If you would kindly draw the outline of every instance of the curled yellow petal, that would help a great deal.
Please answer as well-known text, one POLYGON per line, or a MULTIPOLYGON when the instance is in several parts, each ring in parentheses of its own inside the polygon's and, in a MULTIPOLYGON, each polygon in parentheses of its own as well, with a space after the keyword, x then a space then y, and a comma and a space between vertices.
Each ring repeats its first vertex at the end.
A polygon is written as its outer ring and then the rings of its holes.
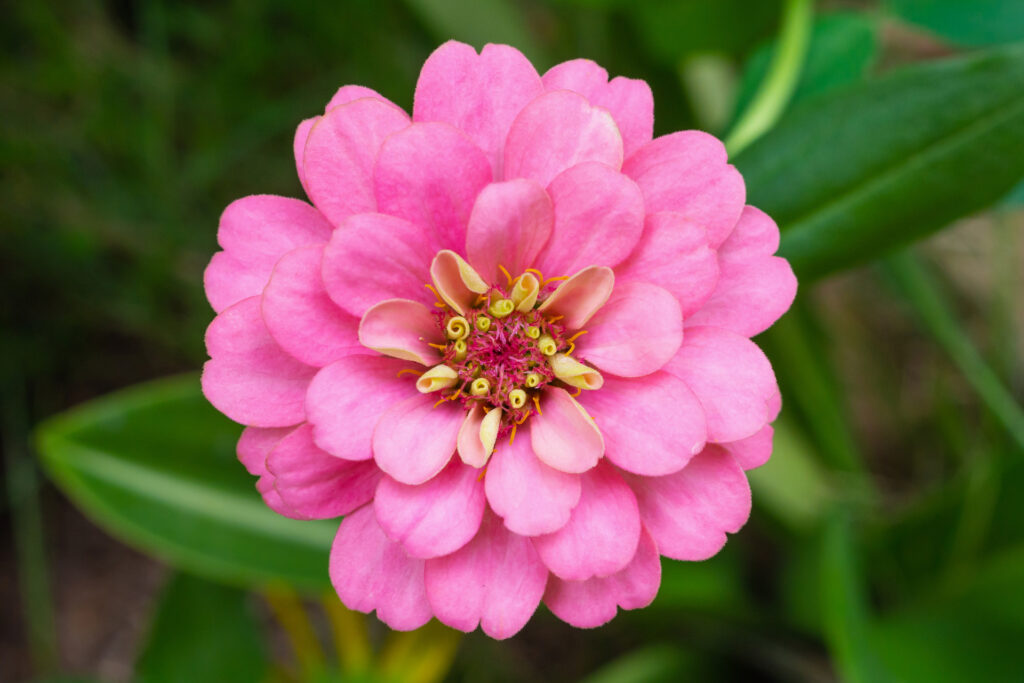
POLYGON ((459 340, 464 339, 469 335, 470 329, 470 325, 466 318, 459 316, 455 316, 447 322, 445 330, 448 338, 454 340, 459 340))
POLYGON ((430 272, 434 288, 443 301, 460 314, 465 314, 473 305, 478 296, 486 293, 490 288, 481 277, 461 256, 449 250, 441 250, 434 258, 430 268, 430 272))
POLYGON ((565 354, 556 354, 548 361, 557 378, 569 385, 583 389, 593 390, 598 389, 603 385, 603 378, 597 370, 588 366, 565 354))
POLYGON ((480 441, 488 458, 493 452, 501 422, 502 412, 501 408, 495 407, 487 412, 480 426, 480 441))
POLYGON ((524 273, 517 281, 510 295, 512 301, 518 312, 527 312, 531 310, 536 303, 540 289, 540 284, 537 278, 531 273, 524 273))
POLYGON ((528 373, 525 379, 525 385, 529 388, 535 388, 539 385, 543 378, 540 374, 535 372, 530 372, 532 373, 528 373))
POLYGON ((540 329, 536 326, 528 326, 526 329, 526 334, 528 338, 534 339, 538 339, 540 336, 540 329))
POLYGON ((453 347, 455 351, 455 358, 458 362, 464 360, 467 354, 467 345, 465 341, 461 339, 453 342, 453 347))
POLYGON ((479 314, 475 321, 475 325, 478 330, 482 332, 485 332, 489 330, 491 326, 491 319, 485 315, 479 314))
POLYGON ((488 311, 491 315, 497 318, 504 318, 511 314, 515 310, 515 306, 512 300, 508 299, 497 299, 490 304, 488 311))
POLYGON ((540 336, 538 343, 538 348, 540 349, 541 353, 547 356, 553 356, 557 350, 557 346, 551 335, 545 334, 540 336))
POLYGON ((527 398, 527 394, 521 389, 515 389, 510 391, 508 395, 509 403, 513 409, 517 409, 521 408, 526 404, 527 398))
POLYGON ((490 391, 490 383, 488 379, 481 377, 473 380, 470 386, 470 394, 474 396, 486 396, 490 391))
POLYGON ((439 364, 431 368, 425 372, 417 379, 416 386, 417 390, 423 393, 429 393, 449 388, 457 384, 458 376, 455 370, 443 364, 439 364))

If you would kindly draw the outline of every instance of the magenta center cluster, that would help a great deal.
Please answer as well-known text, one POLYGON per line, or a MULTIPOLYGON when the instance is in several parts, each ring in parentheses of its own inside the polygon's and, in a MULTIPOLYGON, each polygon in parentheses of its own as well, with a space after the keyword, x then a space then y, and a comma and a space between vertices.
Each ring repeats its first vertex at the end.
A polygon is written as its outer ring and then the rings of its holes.
MULTIPOLYGON (((549 357, 540 350, 539 339, 549 335, 558 352, 564 352, 569 345, 564 339, 564 328, 535 309, 527 312, 514 311, 501 319, 488 313, 486 299, 481 307, 470 310, 463 317, 469 322, 469 333, 465 338, 464 353, 454 342, 447 344, 442 353, 442 363, 456 371, 459 379, 455 386, 445 392, 445 399, 461 401, 468 410, 474 401, 479 401, 486 407, 499 407, 503 410, 502 432, 507 432, 513 424, 520 424, 533 412, 538 391, 556 378, 549 364, 549 357), (471 390, 472 383, 480 377, 488 381, 489 391, 484 395, 472 395, 471 390), (515 405, 509 395, 517 389, 524 391, 529 399, 522 405, 515 405), (477 322, 482 318, 488 319, 484 330, 477 322)), ((438 327, 444 332, 452 319, 460 315, 448 309, 436 313, 438 327)))

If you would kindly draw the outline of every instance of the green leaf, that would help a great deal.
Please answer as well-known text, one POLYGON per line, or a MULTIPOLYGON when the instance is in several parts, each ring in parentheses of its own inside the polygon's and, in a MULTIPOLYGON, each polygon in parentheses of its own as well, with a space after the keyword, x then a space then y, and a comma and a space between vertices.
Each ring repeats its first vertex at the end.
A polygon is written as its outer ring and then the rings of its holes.
POLYGON ((220 683, 250 683, 264 679, 268 664, 264 644, 246 592, 184 574, 175 574, 168 582, 161 597, 146 645, 137 664, 137 680, 141 683, 191 683, 195 681, 216 681, 220 683))
MULTIPOLYGON (((812 33, 807 57, 797 87, 792 96, 791 103, 796 103, 807 98, 824 93, 842 86, 861 81, 877 57, 878 45, 874 23, 862 14, 843 13, 824 15, 816 21, 812 33)), ((774 42, 757 50, 748 61, 740 81, 735 107, 737 115, 745 110, 767 73, 776 46, 774 42)))
POLYGON ((1017 0, 889 0, 889 10, 905 21, 921 26, 950 41, 964 45, 979 46, 1020 41, 1024 33, 1024 4, 1017 0))
POLYGON ((1003 197, 1024 175, 1024 155, 1014 152, 1024 147, 1024 45, 962 58, 937 61, 909 67, 872 82, 822 96, 796 108, 735 160, 747 183, 748 202, 769 212, 784 230, 780 253, 788 258, 800 277, 813 278, 873 257, 897 245, 920 238, 1003 197))
POLYGON ((877 621, 870 630, 872 644, 890 671, 901 681, 941 681, 945 683, 973 683, 977 681, 1021 681, 1020 643, 1024 640, 1024 590, 1024 545, 989 562, 970 579, 947 593, 922 604, 889 615, 877 621))
POLYGON ((42 424, 37 433, 38 448, 47 471, 64 493, 98 524, 121 539, 172 564, 215 579, 257 586, 270 581, 283 581, 302 589, 319 591, 330 586, 327 574, 328 552, 337 524, 329 521, 303 522, 284 518, 267 508, 254 488, 254 480, 235 459, 234 448, 240 429, 211 407, 200 392, 198 375, 189 375, 140 385, 86 404, 42 424))

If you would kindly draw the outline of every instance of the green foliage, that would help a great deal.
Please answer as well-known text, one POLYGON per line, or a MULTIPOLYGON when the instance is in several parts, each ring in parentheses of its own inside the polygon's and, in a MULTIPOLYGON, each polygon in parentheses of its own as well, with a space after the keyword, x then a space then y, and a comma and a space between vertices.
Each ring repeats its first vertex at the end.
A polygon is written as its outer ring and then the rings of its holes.
POLYGON ((88 403, 39 427, 38 449, 51 476, 76 503, 96 521, 120 537, 180 567, 213 578, 240 584, 257 585, 281 580, 309 591, 328 588, 327 553, 337 525, 330 522, 300 522, 281 517, 265 506, 253 486, 253 480, 235 459, 234 448, 240 429, 213 409, 199 392, 198 376, 192 375, 143 385, 88 403))
POLYGON ((789 259, 800 278, 813 278, 871 258, 895 246, 918 239, 1003 197, 1024 174, 1024 156, 1005 152, 1024 147, 1024 47, 1012 47, 968 57, 925 63, 818 99, 792 111, 768 134, 735 159, 747 182, 748 201, 772 214, 784 232, 781 253, 789 259))
POLYGON ((185 574, 176 574, 171 577, 158 604, 146 645, 137 664, 138 683, 191 683, 195 681, 216 681, 220 683, 250 683, 264 679, 268 666, 267 652, 247 593, 185 574))
POLYGON ((918 25, 952 42, 966 45, 979 46, 1020 41, 1024 35, 1024 4, 1016 0, 888 0, 887 5, 891 12, 905 21, 918 25))

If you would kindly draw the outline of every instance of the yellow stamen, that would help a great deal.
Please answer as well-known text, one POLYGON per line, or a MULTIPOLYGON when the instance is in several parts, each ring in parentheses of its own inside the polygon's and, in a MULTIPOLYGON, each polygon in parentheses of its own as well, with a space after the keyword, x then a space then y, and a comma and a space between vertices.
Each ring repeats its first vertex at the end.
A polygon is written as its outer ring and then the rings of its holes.
POLYGON ((540 349, 541 353, 547 356, 553 356, 557 350, 557 346, 550 334, 543 334, 538 341, 538 348, 540 349))
POLYGON ((512 429, 510 436, 509 443, 510 447, 513 443, 515 437, 518 425, 514 423, 512 429))
POLYGON ((526 392, 521 389, 513 389, 508 395, 509 404, 514 409, 522 408, 526 404, 527 398, 526 392))
POLYGON ((491 326, 491 319, 485 315, 481 314, 476 318, 475 325, 479 331, 484 332, 488 331, 491 326))
POLYGON ((528 268, 523 272, 535 274, 539 281, 543 281, 543 276, 542 272, 536 269, 528 268))
POLYGON ((445 307, 448 305, 444 303, 442 298, 435 288, 430 284, 425 282, 424 286, 430 290, 434 294, 437 299, 436 305, 440 305, 440 307, 445 307))
POLYGON ((566 341, 571 343, 578 339, 581 336, 589 332, 586 330, 581 330, 576 333, 567 339, 566 341))
POLYGON ((518 420, 514 421, 515 426, 516 425, 520 425, 524 423, 530 416, 532 413, 532 411, 528 411, 518 420))
POLYGON ((439 350, 444 351, 448 348, 446 345, 437 344, 435 343, 431 343, 427 342, 428 346, 430 346, 439 350))
POLYGON ((453 348, 455 351, 455 358, 457 361, 461 361, 465 359, 467 352, 467 345, 465 341, 461 339, 453 342, 453 348))
POLYGON ((510 287, 512 283, 512 277, 507 269, 502 265, 498 263, 498 267, 505 276, 510 287))
POLYGON ((490 293, 482 293, 477 296, 477 297, 474 305, 478 305, 488 298, 489 294, 490 293))
POLYGON ((480 377, 481 378, 474 379, 470 386, 470 394, 474 396, 484 396, 488 394, 490 390, 490 382, 486 378, 480 377))
POLYGON ((536 411, 538 415, 542 415, 542 412, 539 403, 539 398, 535 395, 532 399, 535 406, 536 407, 536 411))
POLYGON ((405 368, 397 372, 396 376, 399 377, 407 373, 419 376, 423 374, 423 371, 419 371, 414 369, 409 368, 405 368))
POLYGON ((502 298, 495 301, 490 304, 488 311, 491 315, 497 318, 505 318, 514 311, 515 305, 511 300, 502 298))
POLYGON ((528 326, 526 329, 526 333, 527 337, 534 339, 538 339, 540 336, 540 329, 536 326, 528 326))
POLYGON ((525 379, 525 385, 529 388, 533 388, 538 387, 542 379, 541 375, 537 373, 529 373, 525 379))
POLYGON ((546 320, 550 323, 553 323, 558 321, 565 317, 563 316, 565 315, 558 315, 550 317, 546 320))
POLYGON ((442 302, 434 302, 434 306, 442 309, 447 308, 447 304, 446 304, 442 302))
POLYGON ((432 409, 435 408, 447 400, 443 397, 433 404, 432 409))
POLYGON ((551 282, 568 280, 570 276, 555 276, 542 281, 541 287, 547 286, 546 285, 551 282))
POLYGON ((570 396, 574 397, 574 398, 579 396, 582 392, 583 391, 582 387, 576 387, 575 390, 570 396))
POLYGON ((467 319, 461 316, 455 316, 448 321, 446 325, 446 334, 450 340, 460 340, 464 339, 469 335, 470 329, 470 325, 467 319))
POLYGON ((569 342, 569 347, 567 351, 566 350, 566 355, 570 355, 574 352, 575 348, 575 344, 573 342, 569 342))

